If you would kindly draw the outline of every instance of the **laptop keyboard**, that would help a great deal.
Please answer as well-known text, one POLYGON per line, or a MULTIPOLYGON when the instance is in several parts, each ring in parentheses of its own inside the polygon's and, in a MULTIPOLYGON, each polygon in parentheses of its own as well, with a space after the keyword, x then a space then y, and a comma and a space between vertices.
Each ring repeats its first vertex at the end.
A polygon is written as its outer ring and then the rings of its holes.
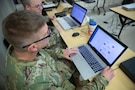
POLYGON ((70 27, 70 25, 66 23, 66 21, 62 18, 57 18, 57 19, 61 26, 65 29, 71 28, 70 27), (64 26, 65 27, 63 27, 63 26, 64 26))
POLYGON ((87 48, 84 46, 80 46, 79 49, 80 52, 90 66, 93 70, 95 73, 103 69, 103 67, 99 64, 101 63, 98 63, 96 59, 91 53, 92 52, 89 52, 87 48))
POLYGON ((76 26, 78 25, 69 18, 68 17, 64 17, 64 20, 67 21, 67 22, 71 27, 76 26))

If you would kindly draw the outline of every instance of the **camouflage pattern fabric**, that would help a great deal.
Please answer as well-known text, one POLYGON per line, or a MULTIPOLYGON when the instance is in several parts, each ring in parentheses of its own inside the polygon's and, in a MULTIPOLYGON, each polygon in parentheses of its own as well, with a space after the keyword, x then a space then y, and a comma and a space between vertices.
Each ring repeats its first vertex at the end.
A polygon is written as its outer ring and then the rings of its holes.
MULTIPOLYGON (((46 48, 51 49, 58 48, 56 47, 62 48, 66 48, 66 46, 60 35, 58 30, 57 30, 55 26, 49 26, 48 24, 48 29, 51 30, 51 35, 48 45, 47 44, 46 48)), ((46 22, 49 22, 50 21, 50 17, 47 15, 45 16, 46 22)))
POLYGON ((49 54, 53 54, 52 57, 54 58, 58 57, 56 58, 63 58, 63 54, 62 49, 65 49, 67 47, 60 35, 58 31, 55 27, 49 26, 51 27, 48 27, 51 32, 51 37, 49 38, 49 42, 45 48, 47 53, 48 51, 49 54))
MULTIPOLYGON (((48 28, 51 32, 51 37, 49 38, 49 42, 45 48, 47 53, 48 52, 53 58, 57 59, 55 58, 63 58, 63 54, 62 49, 65 49, 67 47, 65 43, 61 37, 58 30, 55 28, 57 27, 51 26, 48 25, 48 28)), ((47 15, 45 16, 46 22, 49 22, 50 20, 49 16, 47 15)))
POLYGON ((44 89, 51 90, 52 87, 52 89, 58 88, 58 90, 65 90, 61 88, 75 87, 71 84, 70 84, 68 80, 71 76, 74 71, 73 72, 73 68, 70 68, 66 65, 62 63, 57 60, 55 60, 52 58, 51 58, 49 54, 45 52, 46 51, 42 49, 39 53, 37 59, 33 61, 29 61, 17 60, 12 53, 12 49, 11 47, 7 57, 7 64, 6 68, 7 74, 7 86, 8 90, 42 90, 44 89))
POLYGON ((74 68, 70 68, 65 64, 59 61, 60 60, 55 60, 43 49, 40 50, 37 57, 34 61, 22 60, 18 60, 13 53, 13 48, 10 46, 8 50, 7 56, 6 69, 7 78, 6 83, 6 90, 100 90, 104 89, 107 84, 108 86, 108 81, 102 75, 98 75, 92 82, 88 82, 85 86, 80 87, 76 87, 68 81, 74 71, 74 68))
POLYGON ((49 40, 49 42, 46 47, 48 49, 54 49, 58 47, 63 49, 66 48, 66 45, 60 35, 58 30, 54 27, 52 26, 48 26, 48 28, 51 32, 51 36, 49 40))
POLYGON ((47 23, 48 22, 50 21, 50 17, 47 15, 44 16, 47 23))

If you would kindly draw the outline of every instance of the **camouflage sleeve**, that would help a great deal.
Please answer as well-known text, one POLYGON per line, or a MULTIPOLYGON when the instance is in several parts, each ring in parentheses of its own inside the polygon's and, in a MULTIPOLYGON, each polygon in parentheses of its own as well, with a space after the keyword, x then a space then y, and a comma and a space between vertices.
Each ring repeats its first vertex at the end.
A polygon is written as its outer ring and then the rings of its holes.
POLYGON ((66 81, 64 81, 61 87, 54 86, 46 90, 75 90, 75 86, 68 81, 67 79, 66 81))
POLYGON ((51 49, 46 49, 45 47, 45 50, 49 55, 55 59, 59 58, 63 58, 63 49, 59 48, 51 49))
POLYGON ((45 17, 46 22, 49 22, 50 18, 47 14, 45 17))
POLYGON ((108 84, 109 83, 105 77, 100 74, 98 75, 90 82, 86 85, 85 86, 76 88, 76 90, 104 90, 105 88, 108 84))
POLYGON ((6 70, 7 73, 6 82, 5 82, 5 90, 28 90, 26 88, 24 88, 23 84, 24 85, 24 81, 23 81, 23 74, 22 71, 17 66, 14 66, 13 64, 10 64, 6 70), (12 69, 10 70, 10 69, 12 69), (12 71, 11 71, 12 70, 12 71), (14 71, 13 71, 14 70, 14 71))
POLYGON ((56 28, 51 26, 52 27, 48 27, 49 29, 50 31, 51 29, 51 37, 49 38, 49 42, 45 48, 46 52, 50 54, 51 56, 51 57, 55 58, 53 59, 63 58, 63 53, 62 49, 66 48, 66 46, 61 37, 60 36, 60 35, 57 29, 56 28))
POLYGON ((59 48, 66 48, 67 46, 65 44, 58 31, 55 27, 51 26, 48 26, 48 28, 51 32, 51 37, 49 38, 49 42, 46 46, 45 48, 52 49, 54 49, 58 47, 59 48))

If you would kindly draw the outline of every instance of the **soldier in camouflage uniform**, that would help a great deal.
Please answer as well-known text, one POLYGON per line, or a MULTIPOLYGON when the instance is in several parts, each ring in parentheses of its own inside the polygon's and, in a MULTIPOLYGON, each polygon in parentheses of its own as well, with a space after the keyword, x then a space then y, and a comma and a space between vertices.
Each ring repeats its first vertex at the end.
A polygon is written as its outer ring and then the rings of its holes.
MULTIPOLYGON (((6 72, 7 76, 6 83, 6 90, 104 90, 105 88, 113 77, 113 71, 111 68, 107 67, 103 70, 101 74, 97 75, 92 81, 87 83, 86 85, 79 87, 76 86, 72 84, 69 80, 72 74, 72 68, 70 68, 65 64, 53 58, 47 53, 45 49, 42 49, 48 44, 49 40, 49 38, 51 34, 45 21, 44 17, 34 12, 30 11, 18 11, 20 12, 15 12, 6 17, 2 23, 3 33, 5 37, 11 45, 8 49, 7 53, 6 62, 6 72)), ((77 49, 75 48, 70 49, 70 54, 77 53, 77 49)))
MULTIPOLYGON (((52 32, 51 39, 50 37, 50 42, 48 44, 46 48, 53 49, 59 47, 63 48, 64 47, 65 48, 66 47, 63 41, 60 36, 58 30, 53 26, 52 26, 51 22, 52 24, 51 19, 55 19, 55 15, 49 17, 46 13, 45 18, 49 28, 52 32), (64 45, 60 45, 60 44, 64 44, 64 45)), ((47 13, 45 12, 47 11, 43 10, 42 4, 42 0, 21 0, 21 1, 23 5, 25 10, 31 10, 36 12, 42 15, 43 12, 47 13)))
MULTIPOLYGON (((45 19, 48 25, 49 30, 51 30, 51 36, 49 42, 45 48, 47 53, 48 52, 53 58, 58 59, 58 57, 60 61, 64 63, 69 65, 69 67, 74 67, 71 62, 64 59, 62 58, 66 58, 69 59, 69 57, 64 57, 63 53, 64 55, 64 53, 66 54, 68 53, 68 49, 64 49, 66 48, 66 45, 62 39, 58 31, 54 26, 50 25, 51 21, 50 20, 55 18, 55 17, 54 15, 50 17, 47 15, 46 14, 45 19)), ((31 10, 36 12, 40 14, 41 16, 43 11, 42 4, 42 0, 21 0, 21 1, 23 5, 25 10, 31 10)))
MULTIPOLYGON (((55 27, 50 25, 50 24, 50 20, 55 18, 55 16, 54 15, 50 17, 47 15, 45 17, 46 22, 49 22, 49 23, 47 23, 48 25, 49 30, 51 30, 51 36, 49 42, 46 47, 45 47, 48 52, 48 53, 53 54, 54 57, 58 57, 56 56, 57 54, 56 53, 62 52, 66 51, 64 52, 68 51, 66 49, 65 51, 66 45, 62 39, 58 31, 55 27), (56 52, 55 54, 53 53, 56 52)), ((43 10, 42 5, 42 0, 21 0, 21 1, 23 5, 25 10, 31 10, 36 12, 42 15, 43 10)), ((60 56, 62 57, 58 56, 59 58, 63 58, 63 55, 60 56)))

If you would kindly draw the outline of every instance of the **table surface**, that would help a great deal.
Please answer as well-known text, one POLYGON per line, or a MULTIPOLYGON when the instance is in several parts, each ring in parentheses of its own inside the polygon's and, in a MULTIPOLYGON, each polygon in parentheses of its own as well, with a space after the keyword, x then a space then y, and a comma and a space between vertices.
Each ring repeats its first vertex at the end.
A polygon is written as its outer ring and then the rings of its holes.
POLYGON ((123 9, 121 6, 117 6, 119 7, 114 7, 110 8, 110 10, 116 13, 124 16, 130 19, 135 21, 135 10, 129 10, 131 11, 123 9))
MULTIPOLYGON (((135 90, 135 84, 120 70, 119 65, 122 62, 134 56, 135 56, 135 53, 131 50, 128 48, 120 57, 115 63, 112 67, 114 69, 115 77, 111 80, 109 84, 106 88, 105 90, 135 90)), ((82 44, 87 43, 88 40, 90 36, 88 36, 88 24, 86 23, 84 24, 80 27, 74 29, 68 30, 67 31, 63 30, 63 28, 58 24, 56 20, 52 20, 52 21, 54 24, 59 30, 60 34, 67 45, 69 47, 73 47, 78 46, 82 44), (80 35, 76 37, 72 37, 72 34, 75 32, 79 32, 80 34, 80 35)), ((61 4, 57 9, 53 9, 52 11, 50 11, 47 12, 49 16, 54 15, 54 13, 59 12, 63 10, 63 8, 72 7, 68 4, 64 3, 65 4, 61 4)), ((118 10, 115 8, 111 8, 111 10, 115 10, 117 11, 121 10, 122 13, 127 12, 124 10, 122 10, 118 8, 118 10)), ((131 14, 131 18, 134 18, 133 14, 132 16, 131 14)))

